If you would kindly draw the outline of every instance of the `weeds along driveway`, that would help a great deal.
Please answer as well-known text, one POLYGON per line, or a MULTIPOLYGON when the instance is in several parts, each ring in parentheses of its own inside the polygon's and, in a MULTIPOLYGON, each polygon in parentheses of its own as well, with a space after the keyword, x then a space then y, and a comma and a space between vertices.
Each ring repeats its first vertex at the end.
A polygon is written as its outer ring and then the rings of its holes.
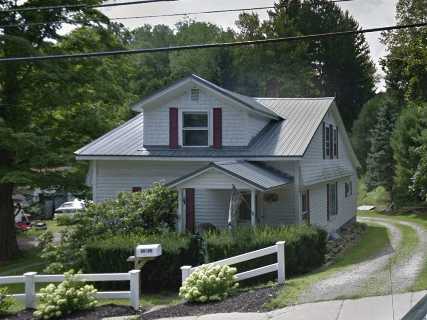
POLYGON ((390 241, 389 245, 368 260, 348 266, 332 273, 327 273, 317 281, 306 288, 297 300, 301 303, 342 298, 350 298, 409 291, 414 285, 418 277, 424 269, 426 259, 427 237, 427 232, 425 228, 413 222, 403 221, 396 218, 364 217, 358 217, 358 221, 381 226, 387 228, 390 241))

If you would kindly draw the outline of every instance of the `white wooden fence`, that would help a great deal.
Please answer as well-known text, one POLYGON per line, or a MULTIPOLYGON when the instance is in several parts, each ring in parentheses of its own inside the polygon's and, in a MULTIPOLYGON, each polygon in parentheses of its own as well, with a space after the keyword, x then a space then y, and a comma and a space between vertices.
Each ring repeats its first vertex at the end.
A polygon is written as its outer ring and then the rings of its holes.
MULTIPOLYGON (((76 279, 83 281, 99 282, 112 281, 130 281, 130 291, 113 291, 97 292, 97 298, 102 299, 129 299, 132 306, 136 311, 139 307, 140 301, 140 270, 132 270, 127 273, 115 273, 93 274, 76 274, 76 279)), ((25 284, 25 293, 19 294, 11 294, 10 296, 25 302, 26 308, 35 308, 36 304, 36 298, 38 295, 35 288, 36 283, 62 282, 64 279, 64 275, 39 275, 35 272, 28 272, 20 276, 4 276, 0 277, 0 285, 20 283, 25 284)))
MULTIPOLYGON (((268 255, 276 253, 277 255, 277 263, 272 264, 236 274, 238 281, 277 271, 278 277, 278 283, 282 285, 285 281, 285 241, 279 241, 275 245, 254 251, 210 263, 207 265, 232 265, 257 258, 268 255)), ((194 272, 198 267, 186 266, 181 266, 182 276, 182 282, 194 272)))

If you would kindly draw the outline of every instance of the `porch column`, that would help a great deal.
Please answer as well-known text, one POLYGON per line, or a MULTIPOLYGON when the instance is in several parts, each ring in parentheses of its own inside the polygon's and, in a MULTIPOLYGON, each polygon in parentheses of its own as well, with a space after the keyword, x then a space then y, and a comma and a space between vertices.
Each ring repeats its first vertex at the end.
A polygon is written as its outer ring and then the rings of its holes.
POLYGON ((251 224, 254 228, 256 224, 256 191, 257 190, 253 189, 251 191, 251 224))
POLYGON ((178 216, 177 224, 177 228, 178 232, 184 232, 185 228, 185 224, 183 210, 183 198, 182 193, 183 195, 182 189, 177 189, 178 197, 177 218, 178 216))

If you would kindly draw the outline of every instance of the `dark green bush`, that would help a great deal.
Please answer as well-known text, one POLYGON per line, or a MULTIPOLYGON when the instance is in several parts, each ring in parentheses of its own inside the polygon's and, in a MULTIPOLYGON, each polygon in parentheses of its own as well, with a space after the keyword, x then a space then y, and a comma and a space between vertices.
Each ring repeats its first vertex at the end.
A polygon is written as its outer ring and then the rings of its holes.
MULTIPOLYGON (((263 248, 273 245, 278 241, 286 241, 285 250, 286 275, 289 276, 300 274, 310 271, 322 265, 324 261, 326 250, 327 232, 314 227, 305 225, 291 225, 293 226, 273 227, 261 226, 254 229, 250 228, 241 228, 237 229, 232 232, 225 230, 218 232, 207 232, 204 237, 206 242, 208 261, 214 261, 263 248)), ((238 272, 245 270, 254 268, 273 263, 277 260, 275 255, 271 255, 236 265, 238 272)))
POLYGON ((160 243, 162 246, 162 255, 154 260, 148 262, 144 267, 142 273, 142 289, 147 292, 151 292, 169 289, 176 289, 180 286, 181 280, 181 272, 180 267, 184 265, 197 265, 200 260, 198 244, 191 235, 183 235, 172 232, 168 232, 160 235, 119 235, 104 239, 95 239, 86 246, 86 255, 87 271, 95 273, 114 272, 127 272, 133 268, 133 264, 126 261, 129 256, 134 254, 134 248, 138 244, 160 243))
MULTIPOLYGON (((152 243, 161 243, 163 252, 161 257, 147 263, 144 267, 142 273, 142 285, 144 291, 157 291, 167 289, 175 289, 180 286, 181 278, 180 266, 187 265, 196 266, 203 263, 206 257, 210 261, 214 261, 273 245, 278 241, 286 240, 285 255, 287 276, 295 275, 310 271, 322 265, 324 261, 324 257, 326 250, 326 232, 310 226, 301 225, 275 228, 271 227, 258 227, 254 230, 250 228, 238 229, 232 233, 227 230, 216 232, 209 232, 205 235, 204 246, 193 236, 170 232, 159 235, 145 235, 141 234, 127 235, 118 235, 103 239, 95 239, 86 246, 86 253, 87 271, 96 273, 111 272, 126 272, 134 267, 125 260, 134 253, 134 249, 137 244, 152 243), (209 256, 204 257, 200 255, 201 250, 209 256)), ((277 262, 276 255, 270 255, 236 265, 239 272, 277 262)), ((277 274, 270 274, 271 279, 277 274)))
POLYGON ((71 215, 60 215, 55 218, 56 221, 58 226, 69 226, 73 225, 77 223, 77 218, 71 215))

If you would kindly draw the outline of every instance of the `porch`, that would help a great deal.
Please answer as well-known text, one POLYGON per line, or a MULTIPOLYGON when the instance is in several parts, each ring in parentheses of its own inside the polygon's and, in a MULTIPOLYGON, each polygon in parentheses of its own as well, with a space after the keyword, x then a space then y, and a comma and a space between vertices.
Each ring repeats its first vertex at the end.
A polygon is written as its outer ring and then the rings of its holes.
POLYGON ((168 186, 176 189, 178 193, 178 231, 198 232, 200 225, 210 224, 220 229, 227 228, 231 195, 234 186, 238 190, 241 196, 240 206, 237 208, 233 226, 239 225, 254 226, 261 224, 280 224, 295 223, 294 196, 292 185, 293 178, 284 173, 261 164, 243 161, 226 161, 212 163, 187 175, 170 182, 168 186))

